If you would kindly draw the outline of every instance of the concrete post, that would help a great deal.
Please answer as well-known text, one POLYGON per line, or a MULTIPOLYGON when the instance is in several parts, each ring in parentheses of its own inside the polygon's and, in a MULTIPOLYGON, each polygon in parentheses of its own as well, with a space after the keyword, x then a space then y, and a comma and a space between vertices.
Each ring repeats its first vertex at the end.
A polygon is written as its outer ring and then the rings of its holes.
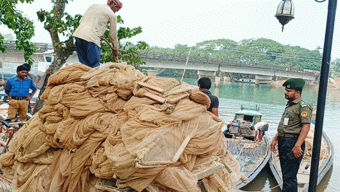
POLYGON ((220 83, 221 77, 215 76, 215 87, 220 87, 220 83))

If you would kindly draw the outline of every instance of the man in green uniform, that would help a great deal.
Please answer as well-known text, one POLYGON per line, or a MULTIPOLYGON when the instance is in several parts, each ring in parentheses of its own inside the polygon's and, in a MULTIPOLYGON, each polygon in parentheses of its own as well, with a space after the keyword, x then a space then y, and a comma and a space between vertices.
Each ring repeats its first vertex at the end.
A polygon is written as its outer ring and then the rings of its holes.
POLYGON ((277 134, 274 138, 272 142, 270 147, 273 152, 277 143, 278 143, 278 148, 283 180, 282 192, 297 192, 297 175, 302 158, 304 153, 305 145, 304 141, 308 134, 310 128, 310 124, 311 120, 312 110, 311 106, 307 104, 302 100, 301 96, 302 90, 305 84, 305 80, 298 78, 288 79, 282 86, 286 87, 285 91, 285 97, 288 101, 277 130, 277 134))

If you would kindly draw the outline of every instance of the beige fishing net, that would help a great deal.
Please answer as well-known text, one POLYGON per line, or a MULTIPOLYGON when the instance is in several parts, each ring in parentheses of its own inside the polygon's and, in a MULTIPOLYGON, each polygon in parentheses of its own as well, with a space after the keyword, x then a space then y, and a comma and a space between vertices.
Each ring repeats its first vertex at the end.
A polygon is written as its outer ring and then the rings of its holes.
MULTIPOLYGON (((305 140, 305 151, 303 159, 306 160, 311 160, 312 156, 313 146, 314 133, 315 129, 315 125, 314 124, 310 124, 310 130, 305 140)), ((320 155, 320 159, 324 159, 329 157, 328 148, 329 147, 323 137, 322 136, 321 142, 320 155)))
POLYGON ((12 179, 14 191, 48 191, 52 192, 63 191, 99 191, 117 188, 132 188, 137 191, 201 191, 202 185, 210 191, 232 191, 240 178, 240 165, 226 148, 224 136, 221 130, 224 122, 206 110, 210 103, 210 99, 196 87, 173 79, 163 78, 147 77, 130 65, 114 63, 109 63, 93 69, 81 64, 74 64, 60 70, 50 77, 45 91, 41 97, 45 102, 45 106, 24 126, 16 133, 7 153, 0 156, 0 167, 4 174, 12 179))

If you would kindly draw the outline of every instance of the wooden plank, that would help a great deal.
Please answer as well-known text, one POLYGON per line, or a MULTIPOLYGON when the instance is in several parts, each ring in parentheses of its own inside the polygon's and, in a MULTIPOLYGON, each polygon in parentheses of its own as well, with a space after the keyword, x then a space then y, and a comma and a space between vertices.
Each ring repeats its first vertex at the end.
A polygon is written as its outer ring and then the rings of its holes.
POLYGON ((215 185, 216 186, 218 187, 219 191, 223 192, 227 192, 229 191, 227 187, 226 188, 225 184, 219 176, 215 174, 214 174, 209 177, 211 180, 215 185))
POLYGON ((144 96, 149 98, 153 100, 159 102, 157 103, 161 103, 164 104, 166 100, 166 99, 163 98, 159 96, 152 94, 148 92, 147 91, 144 95, 144 96))
POLYGON ((158 87, 153 86, 146 83, 140 82, 137 83, 137 84, 142 87, 145 87, 160 93, 163 94, 164 93, 164 89, 162 89, 158 87))
POLYGON ((187 136, 182 143, 180 147, 177 151, 172 160, 173 162, 177 162, 180 157, 180 156, 183 152, 185 149, 185 148, 189 142, 191 138, 190 136, 187 136))
POLYGON ((218 165, 202 173, 197 174, 197 176, 198 180, 208 177, 215 173, 217 171, 224 168, 225 167, 221 164, 219 165, 218 165))

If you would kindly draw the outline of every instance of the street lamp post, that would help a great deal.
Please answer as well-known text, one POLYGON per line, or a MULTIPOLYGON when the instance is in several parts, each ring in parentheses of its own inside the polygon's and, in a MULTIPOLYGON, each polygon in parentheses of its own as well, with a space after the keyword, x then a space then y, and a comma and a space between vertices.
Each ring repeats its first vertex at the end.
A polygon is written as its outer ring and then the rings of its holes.
MULTIPOLYGON (((314 135, 313 144, 312 161, 310 175, 309 183, 309 187, 308 192, 315 192, 317 187, 318 173, 320 153, 322 135, 324 115, 327 88, 328 84, 328 80, 330 60, 332 44, 333 35, 335 19, 337 0, 329 0, 327 20, 323 54, 320 77, 318 97, 316 118, 314 135)), ((294 17, 292 14, 288 14, 289 10, 285 12, 279 12, 280 5, 285 4, 289 1, 290 2, 291 0, 284 0, 279 4, 277 16, 278 15, 288 20, 285 24, 289 22, 294 17)), ((314 0, 317 2, 323 2, 326 0, 314 0)), ((281 24, 284 25, 280 20, 278 16, 278 18, 281 24)), ((291 7, 293 8, 293 4, 291 7)))
POLYGON ((283 33, 284 25, 286 24, 291 20, 294 18, 294 11, 295 9, 293 3, 292 4, 291 0, 282 0, 278 6, 277 11, 275 16, 276 16, 279 21, 282 25, 282 31, 283 33))

